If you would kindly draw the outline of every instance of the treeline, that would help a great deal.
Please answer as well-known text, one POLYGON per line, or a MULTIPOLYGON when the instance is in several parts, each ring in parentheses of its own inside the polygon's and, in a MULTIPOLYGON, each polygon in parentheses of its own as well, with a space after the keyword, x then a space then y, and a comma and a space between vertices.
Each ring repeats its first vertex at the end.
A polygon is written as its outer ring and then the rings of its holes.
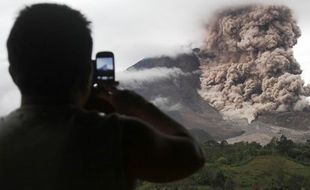
POLYGON ((206 165, 198 172, 186 179, 174 183, 164 184, 153 184, 145 182, 140 182, 137 190, 154 190, 158 189, 171 190, 221 190, 247 189, 252 190, 257 190, 268 189, 272 190, 291 189, 297 190, 301 189, 310 190, 310 139, 305 143, 295 143, 284 136, 278 138, 273 138, 267 145, 263 146, 254 142, 253 143, 241 142, 233 144, 229 144, 225 141, 218 142, 213 140, 209 140, 202 144, 206 154, 206 165))
POLYGON ((291 140, 282 135, 280 138, 274 137, 267 145, 263 146, 255 142, 249 143, 245 142, 241 142, 233 144, 228 144, 227 141, 216 142, 215 140, 206 141, 203 145, 208 163, 220 163, 228 165, 238 165, 243 164, 251 159, 256 156, 261 155, 276 155, 283 156, 289 159, 291 159, 299 163, 310 166, 310 139, 305 143, 295 143, 291 140))
POLYGON ((202 185, 211 187, 211 189, 223 189, 227 190, 240 189, 268 189, 273 190, 290 189, 294 190, 305 189, 310 189, 310 176, 307 176, 303 173, 297 175, 298 171, 288 172, 293 167, 288 164, 285 165, 282 158, 293 161, 306 166, 310 166, 310 139, 305 143, 295 143, 291 140, 286 138, 284 135, 279 138, 274 137, 267 145, 263 146, 255 142, 249 143, 245 142, 241 142, 233 144, 229 144, 225 141, 218 142, 211 140, 204 143, 203 146, 206 154, 207 162, 207 167, 201 170, 200 172, 193 176, 197 181, 197 185, 202 185), (269 161, 263 164, 270 164, 269 169, 264 170, 264 175, 269 175, 270 180, 267 178, 259 178, 259 174, 255 173, 254 169, 259 170, 265 166, 258 166, 251 171, 251 166, 248 165, 250 173, 240 175, 249 175, 251 176, 241 176, 245 179, 238 181, 242 184, 238 184, 235 174, 229 171, 227 168, 232 167, 236 168, 244 166, 254 159, 262 156, 268 156, 269 161))

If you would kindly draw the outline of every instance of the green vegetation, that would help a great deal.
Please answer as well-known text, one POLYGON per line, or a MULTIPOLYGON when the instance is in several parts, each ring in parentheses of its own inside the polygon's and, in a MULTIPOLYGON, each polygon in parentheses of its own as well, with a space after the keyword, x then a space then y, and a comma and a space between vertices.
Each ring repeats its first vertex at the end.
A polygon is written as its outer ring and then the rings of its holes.
POLYGON ((207 157, 207 161, 204 168, 188 178, 173 183, 163 184, 154 184, 140 181, 137 190, 226 190, 232 190, 236 189, 247 190, 305 190, 310 190, 310 140, 305 144, 295 143, 283 136, 278 139, 276 138, 272 139, 270 143, 263 147, 256 143, 249 143, 243 142, 230 145, 225 140, 219 143, 215 141, 208 141, 202 144, 207 157))

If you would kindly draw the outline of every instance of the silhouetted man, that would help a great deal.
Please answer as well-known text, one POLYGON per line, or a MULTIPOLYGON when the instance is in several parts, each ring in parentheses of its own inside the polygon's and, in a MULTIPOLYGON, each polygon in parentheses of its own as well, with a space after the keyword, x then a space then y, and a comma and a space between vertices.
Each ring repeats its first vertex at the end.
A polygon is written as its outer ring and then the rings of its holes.
POLYGON ((35 4, 22 10, 16 20, 11 31, 7 42, 8 54, 10 64, 9 71, 14 81, 21 93, 21 107, 0 120, 0 189, 25 190, 92 189, 133 189, 136 178, 156 182, 166 182, 186 177, 202 166, 204 162, 204 158, 199 146, 182 126, 167 116, 140 96, 129 91, 123 91, 116 89, 113 85, 103 86, 103 90, 92 91, 92 76, 93 70, 91 62, 92 46, 92 39, 90 34, 89 23, 81 13, 66 6, 54 4, 35 4), (103 115, 98 113, 105 111, 107 107, 114 108, 114 113, 103 115), (88 110, 83 109, 87 103, 88 110))

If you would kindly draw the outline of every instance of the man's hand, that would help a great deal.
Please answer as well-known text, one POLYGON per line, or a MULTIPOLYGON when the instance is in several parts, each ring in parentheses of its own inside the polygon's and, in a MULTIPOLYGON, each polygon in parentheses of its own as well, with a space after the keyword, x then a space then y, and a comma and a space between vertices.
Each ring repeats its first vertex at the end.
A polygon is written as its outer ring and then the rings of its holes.
POLYGON ((116 112, 122 114, 130 116, 136 116, 140 114, 141 108, 150 103, 141 96, 132 91, 128 90, 121 90, 117 89, 117 84, 106 84, 102 83, 104 84, 99 84, 98 88, 94 88, 87 103, 86 108, 89 109, 95 110, 106 113, 116 112))
POLYGON ((128 116, 134 117, 143 121, 151 125, 157 130, 161 132, 169 135, 173 135, 191 137, 186 129, 179 124, 164 113, 151 103, 146 100, 141 96, 132 91, 126 90, 120 90, 115 87, 118 85, 102 83, 104 84, 99 84, 98 88, 95 88, 92 93, 87 104, 87 109, 106 113, 106 114, 115 112, 121 114, 128 116))
MULTIPOLYGON (((93 87, 88 99, 85 105, 84 104, 84 108, 91 111, 95 111, 105 113, 107 114, 112 113, 116 111, 114 107, 109 101, 110 98, 106 98, 110 96, 108 88, 101 87, 97 86, 98 87, 93 87)), ((119 83, 115 84, 116 85, 119 83)))

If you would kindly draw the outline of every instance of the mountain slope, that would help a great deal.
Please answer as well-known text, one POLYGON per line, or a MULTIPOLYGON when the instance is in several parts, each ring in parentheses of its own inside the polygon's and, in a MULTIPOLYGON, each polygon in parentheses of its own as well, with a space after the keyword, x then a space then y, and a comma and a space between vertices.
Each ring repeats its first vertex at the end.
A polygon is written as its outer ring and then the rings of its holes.
MULTIPOLYGON (((154 70, 159 69, 159 72, 170 71, 175 71, 179 74, 174 74, 168 77, 163 77, 156 80, 147 81, 147 78, 151 76, 145 76, 144 83, 139 85, 128 85, 128 81, 121 82, 121 87, 132 89, 140 94, 150 101, 157 105, 173 118, 184 125, 189 129, 201 129, 216 139, 220 140, 236 136, 242 134, 242 130, 238 129, 232 122, 228 122, 222 119, 222 117, 217 110, 210 106, 207 102, 202 99, 198 93, 200 86, 200 68, 199 70, 200 63, 198 58, 193 54, 181 54, 175 58, 163 57, 143 59, 134 65, 128 68, 127 72, 133 74, 138 72, 142 72, 146 70, 154 70)), ((197 131, 193 133, 197 135, 197 131)))

